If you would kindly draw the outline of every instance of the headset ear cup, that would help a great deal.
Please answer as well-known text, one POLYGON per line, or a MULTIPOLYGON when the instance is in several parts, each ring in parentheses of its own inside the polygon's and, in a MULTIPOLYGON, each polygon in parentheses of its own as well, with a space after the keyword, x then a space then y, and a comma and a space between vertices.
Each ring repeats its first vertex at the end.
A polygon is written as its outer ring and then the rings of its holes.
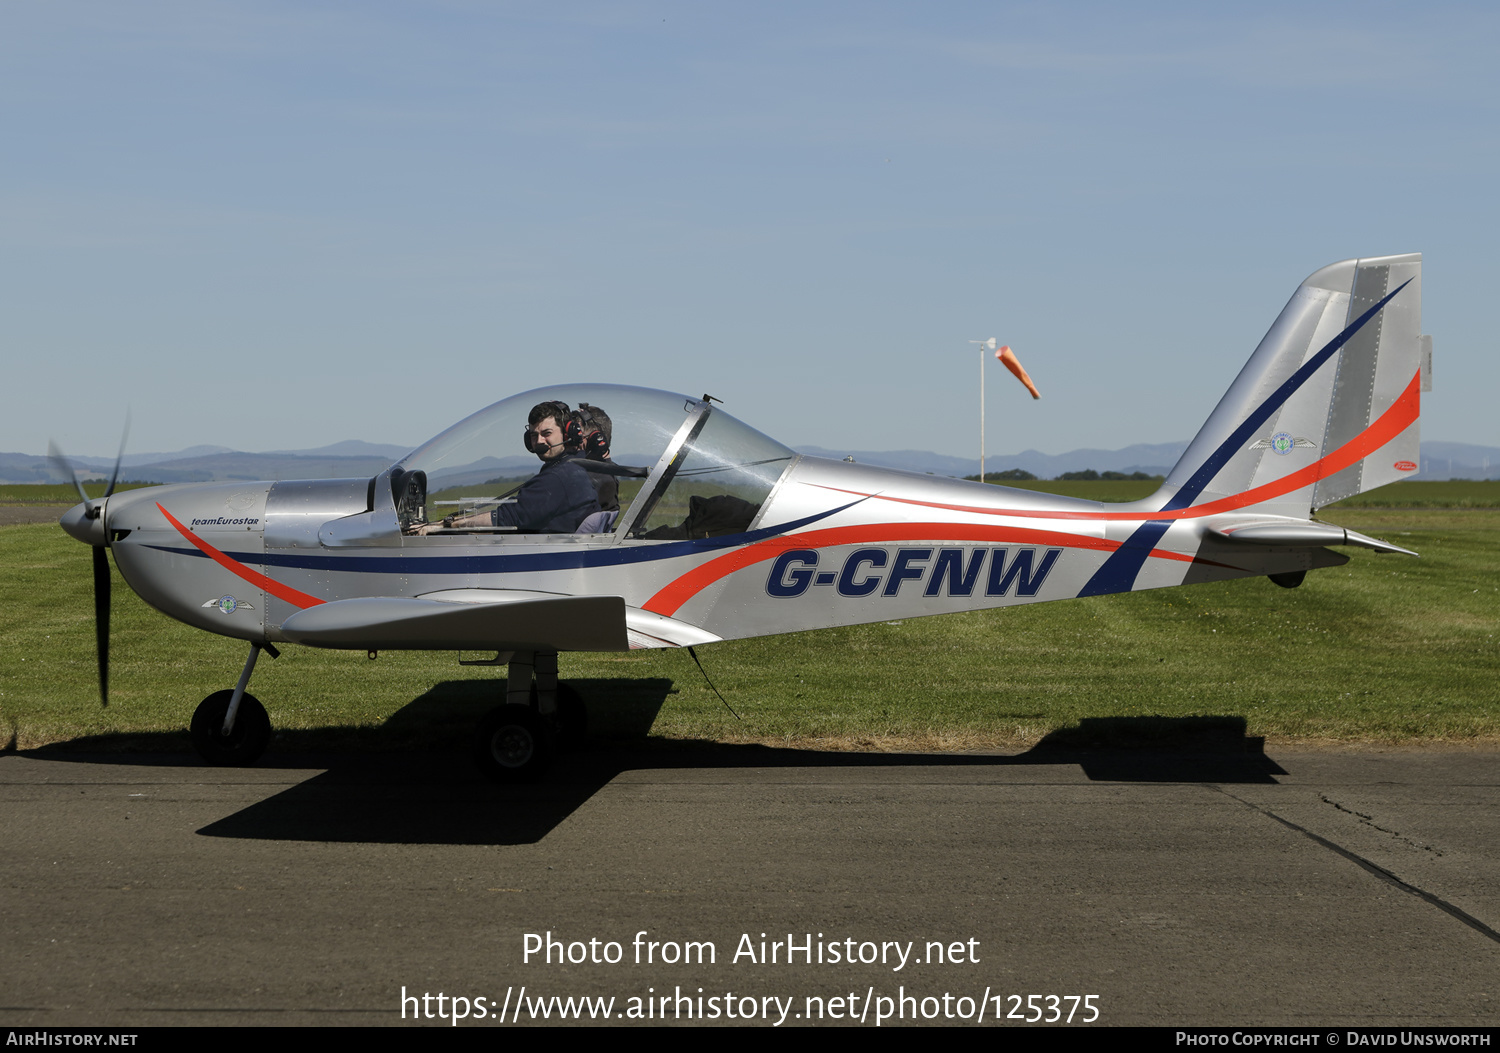
POLYGON ((591 458, 602 459, 609 451, 608 443, 601 432, 595 431, 589 435, 585 441, 585 454, 591 458))
POLYGON ((523 433, 523 444, 525 449, 528 453, 535 454, 536 450, 536 437, 534 431, 528 426, 523 433))
POLYGON ((577 414, 573 413, 568 419, 563 428, 565 446, 576 448, 583 443, 582 424, 577 414))

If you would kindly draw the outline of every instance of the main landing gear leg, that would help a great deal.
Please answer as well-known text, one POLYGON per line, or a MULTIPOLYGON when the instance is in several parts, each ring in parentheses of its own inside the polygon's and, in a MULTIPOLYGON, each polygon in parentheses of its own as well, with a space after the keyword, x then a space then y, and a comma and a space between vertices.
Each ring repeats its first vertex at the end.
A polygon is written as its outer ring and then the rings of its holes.
POLYGON ((556 652, 537 652, 534 659, 535 689, 531 694, 538 712, 556 731, 559 745, 566 749, 581 745, 586 732, 587 716, 585 704, 576 690, 558 680, 558 656, 556 652))
POLYGON ((506 704, 531 707, 535 657, 535 652, 519 651, 512 654, 509 662, 506 690, 506 704))
POLYGON ((264 707, 246 689, 260 653, 264 648, 274 659, 280 654, 273 645, 252 642, 247 660, 235 690, 216 692, 205 698, 196 709, 190 727, 190 733, 195 749, 207 763, 224 766, 247 766, 253 764, 265 750, 270 738, 270 723, 264 707))

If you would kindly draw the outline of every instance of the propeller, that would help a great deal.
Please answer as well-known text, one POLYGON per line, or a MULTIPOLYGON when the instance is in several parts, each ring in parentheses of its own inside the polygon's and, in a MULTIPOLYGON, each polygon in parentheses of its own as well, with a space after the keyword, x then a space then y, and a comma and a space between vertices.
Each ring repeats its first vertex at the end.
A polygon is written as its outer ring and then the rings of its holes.
POLYGON ((82 516, 64 515, 62 523, 70 534, 92 546, 96 648, 101 705, 108 706, 108 658, 112 579, 106 550, 110 545, 110 536, 104 520, 105 501, 114 493, 118 480, 131 420, 127 415, 118 454, 106 492, 97 505, 88 497, 73 466, 55 442, 49 442, 49 458, 56 469, 66 475, 75 487, 84 508, 82 516))

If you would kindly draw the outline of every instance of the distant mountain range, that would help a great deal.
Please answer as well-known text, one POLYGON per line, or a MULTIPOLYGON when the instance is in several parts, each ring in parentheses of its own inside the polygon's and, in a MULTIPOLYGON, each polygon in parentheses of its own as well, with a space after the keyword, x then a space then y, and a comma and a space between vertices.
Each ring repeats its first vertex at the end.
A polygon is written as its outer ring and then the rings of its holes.
MULTIPOLYGON (((1081 449, 1053 456, 1030 449, 1018 454, 990 454, 985 459, 986 474, 1019 468, 1045 479, 1053 478, 1065 472, 1088 470, 1134 472, 1165 475, 1176 462, 1188 445, 1187 441, 1161 444, 1136 444, 1120 450, 1081 449)), ((841 459, 852 456, 856 462, 944 476, 962 477, 977 474, 980 468, 978 459, 942 455, 924 451, 843 451, 814 446, 800 446, 796 450, 813 456, 841 459)))
MULTIPOLYGON (((1030 449, 1018 454, 987 455, 985 465, 986 474, 1019 468, 1046 480, 1065 473, 1089 470, 1166 475, 1188 447, 1187 441, 1173 443, 1132 445, 1119 450, 1081 449, 1053 456, 1030 449)), ((1500 447, 1444 442, 1422 442, 1419 476, 1426 479, 1500 479, 1500 447)), ((845 451, 805 445, 796 449, 809 455, 842 459, 851 455, 856 462, 939 475, 961 477, 979 473, 979 459, 946 456, 922 451, 845 451)))
MULTIPOLYGON (((411 451, 407 447, 350 440, 315 449, 247 453, 220 446, 197 446, 173 453, 127 454, 121 472, 126 479, 168 483, 185 482, 368 477, 375 475, 411 451)), ((1119 450, 1081 449, 1053 456, 1029 449, 1020 453, 988 455, 985 464, 987 474, 1018 468, 1048 480, 1067 472, 1089 470, 1167 474, 1189 444, 1185 442, 1132 445, 1119 450)), ((1423 442, 1419 476, 1428 479, 1500 479, 1500 448, 1463 443, 1423 442)), ((808 445, 795 448, 801 453, 835 459, 853 458, 856 462, 942 476, 962 477, 979 473, 979 460, 914 450, 887 451, 841 450, 808 445)), ((44 456, 0 452, 0 483, 42 483, 63 481, 44 456)), ((467 467, 463 479, 444 480, 446 485, 484 481, 492 477, 530 474, 537 462, 521 455, 483 460, 467 467)), ((112 457, 74 457, 79 471, 106 478, 115 464, 112 457)))
MULTIPOLYGON (((121 474, 124 479, 167 483, 278 479, 348 478, 375 475, 411 451, 409 447, 348 440, 317 449, 248 453, 221 446, 198 445, 173 453, 126 454, 122 462, 121 474)), ((52 467, 47 457, 0 452, 0 483, 41 483, 65 481, 52 467)), ((114 466, 114 457, 71 457, 81 474, 107 478, 114 466)))

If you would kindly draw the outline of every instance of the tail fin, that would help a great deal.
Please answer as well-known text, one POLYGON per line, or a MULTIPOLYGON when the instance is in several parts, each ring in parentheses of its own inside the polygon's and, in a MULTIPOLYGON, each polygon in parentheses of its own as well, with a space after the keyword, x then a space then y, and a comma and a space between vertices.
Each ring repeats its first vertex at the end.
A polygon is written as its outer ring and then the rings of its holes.
POLYGON ((1303 282, 1165 482, 1166 510, 1206 504, 1302 518, 1324 505, 1410 475, 1419 463, 1421 320, 1421 255, 1411 254, 1340 262, 1319 270, 1303 282))

